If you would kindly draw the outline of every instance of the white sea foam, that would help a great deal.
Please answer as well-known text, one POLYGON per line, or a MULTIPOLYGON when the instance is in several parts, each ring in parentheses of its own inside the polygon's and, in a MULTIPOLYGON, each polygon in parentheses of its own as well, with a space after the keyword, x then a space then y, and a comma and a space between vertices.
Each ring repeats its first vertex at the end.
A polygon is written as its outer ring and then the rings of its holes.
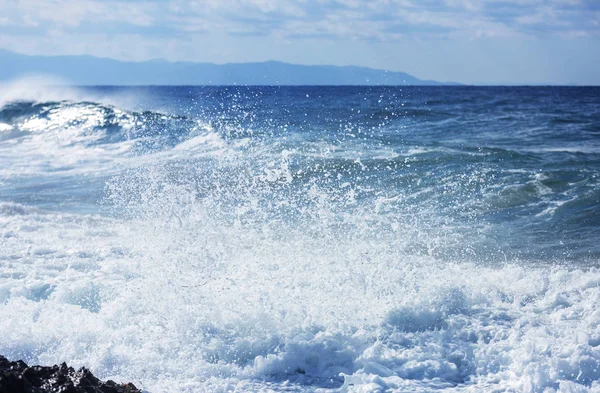
MULTIPOLYGON (((108 175, 129 166, 136 166, 150 161, 206 155, 218 155, 228 148, 220 135, 206 123, 198 120, 189 122, 189 135, 184 135, 182 142, 176 144, 173 149, 163 141, 159 140, 161 130, 155 119, 123 110, 116 107, 87 102, 60 101, 47 103, 39 112, 25 116, 13 125, 0 123, 0 157, 4 164, 0 169, 0 177, 17 179, 23 176, 57 175, 70 176, 79 174, 90 176, 99 174, 108 175), (155 148, 135 151, 134 147, 144 143, 155 148), (155 135, 144 135, 153 127, 158 128, 155 135), (117 135, 108 135, 110 131, 117 135)), ((168 122, 171 118, 164 116, 159 120, 168 122)), ((59 95, 52 88, 48 91, 59 95)), ((234 146, 238 145, 244 141, 239 140, 234 146)), ((158 114, 152 112, 149 116, 158 114)))
POLYGON ((75 366, 86 365, 103 378, 130 380, 153 392, 181 391, 282 390, 338 387, 347 392, 411 391, 420 392, 444 388, 450 391, 592 392, 598 389, 600 353, 600 271, 555 267, 535 268, 511 264, 496 268, 482 267, 465 261, 450 264, 431 258, 398 253, 388 240, 371 238, 349 243, 332 233, 318 239, 299 230, 280 234, 271 229, 215 222, 209 206, 190 196, 187 190, 176 187, 145 203, 146 218, 132 221, 91 216, 53 214, 15 204, 3 204, 0 209, 1 270, 0 285, 0 353, 35 363, 69 362, 75 366))

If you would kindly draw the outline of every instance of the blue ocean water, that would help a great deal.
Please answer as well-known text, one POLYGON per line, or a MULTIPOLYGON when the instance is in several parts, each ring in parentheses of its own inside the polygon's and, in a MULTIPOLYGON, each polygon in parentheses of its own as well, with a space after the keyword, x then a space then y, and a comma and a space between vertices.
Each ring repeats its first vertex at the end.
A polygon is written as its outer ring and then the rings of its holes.
POLYGON ((499 392, 600 392, 600 87, 47 87, 23 82, 0 88, 0 354, 34 363, 67 362, 88 367, 100 377, 133 382, 150 392, 196 391, 499 392))

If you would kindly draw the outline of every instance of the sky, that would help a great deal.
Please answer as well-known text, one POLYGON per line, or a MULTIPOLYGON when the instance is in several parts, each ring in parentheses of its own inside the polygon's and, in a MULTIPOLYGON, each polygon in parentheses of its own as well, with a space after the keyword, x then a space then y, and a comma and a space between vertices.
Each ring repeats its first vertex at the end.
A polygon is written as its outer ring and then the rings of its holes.
POLYGON ((268 0, 0 0, 0 48, 29 55, 87 55, 137 61, 153 59, 223 63, 276 60, 300 64, 356 65, 406 72, 419 78, 475 84, 600 84, 600 0, 268 0))

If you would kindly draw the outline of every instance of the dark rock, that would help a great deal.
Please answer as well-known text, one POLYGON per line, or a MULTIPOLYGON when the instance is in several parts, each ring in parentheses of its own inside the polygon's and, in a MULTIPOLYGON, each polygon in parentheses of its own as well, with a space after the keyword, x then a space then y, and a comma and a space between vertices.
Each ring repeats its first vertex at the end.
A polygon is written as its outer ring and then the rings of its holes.
POLYGON ((142 393, 132 384, 118 384, 111 380, 104 382, 95 377, 87 368, 81 368, 76 371, 65 363, 48 367, 40 366, 34 366, 30 367, 22 361, 11 362, 0 355, 0 393, 142 393))

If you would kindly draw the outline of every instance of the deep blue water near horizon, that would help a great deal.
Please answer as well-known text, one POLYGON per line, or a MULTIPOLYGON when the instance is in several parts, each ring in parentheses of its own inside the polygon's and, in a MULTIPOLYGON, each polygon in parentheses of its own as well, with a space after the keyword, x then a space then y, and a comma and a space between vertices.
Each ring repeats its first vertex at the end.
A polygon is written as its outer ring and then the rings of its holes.
POLYGON ((66 362, 87 366, 102 377, 135 382, 151 392, 178 391, 434 391, 596 392, 600 387, 600 171, 600 87, 116 87, 46 88, 21 83, 0 89, 0 317, 0 353, 36 363, 66 362))

